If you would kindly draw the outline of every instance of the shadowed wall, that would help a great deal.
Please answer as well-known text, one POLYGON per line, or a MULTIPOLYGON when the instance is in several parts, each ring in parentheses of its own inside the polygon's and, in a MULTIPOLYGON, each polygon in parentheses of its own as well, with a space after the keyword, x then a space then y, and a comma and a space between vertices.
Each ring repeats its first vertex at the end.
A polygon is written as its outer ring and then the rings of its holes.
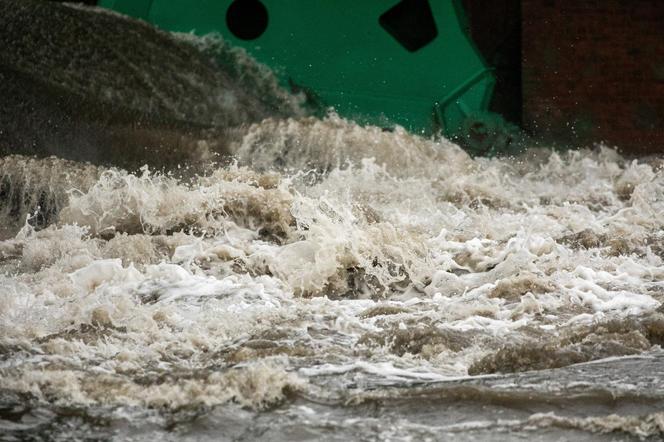
POLYGON ((664 1, 658 0, 522 0, 523 126, 534 135, 546 141, 582 146, 601 141, 620 148, 623 152, 638 155, 664 152, 664 1))

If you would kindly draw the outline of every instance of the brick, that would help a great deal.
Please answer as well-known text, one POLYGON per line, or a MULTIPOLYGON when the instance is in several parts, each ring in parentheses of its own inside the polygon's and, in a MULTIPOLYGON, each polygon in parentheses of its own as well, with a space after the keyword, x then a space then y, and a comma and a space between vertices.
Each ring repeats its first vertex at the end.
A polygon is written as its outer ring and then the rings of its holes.
POLYGON ((548 141, 578 145, 587 145, 600 141, 617 146, 628 153, 647 154, 664 151, 664 0, 628 0, 523 0, 521 5, 522 17, 522 50, 523 126, 536 136, 548 141))

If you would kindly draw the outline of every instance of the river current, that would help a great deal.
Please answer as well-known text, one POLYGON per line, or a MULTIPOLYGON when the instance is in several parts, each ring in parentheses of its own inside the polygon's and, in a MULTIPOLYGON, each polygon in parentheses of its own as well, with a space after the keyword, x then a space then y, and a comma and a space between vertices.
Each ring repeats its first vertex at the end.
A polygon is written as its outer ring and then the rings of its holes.
POLYGON ((144 168, 132 171, 61 159, 9 155, 0 159, 1 236, 0 247, 0 434, 2 439, 231 440, 660 440, 664 435, 664 355, 660 347, 664 339, 664 173, 659 158, 629 160, 603 145, 563 153, 537 147, 511 158, 473 158, 449 140, 423 138, 403 131, 363 127, 332 114, 325 117, 270 118, 245 126, 229 144, 229 155, 194 169, 185 164, 166 172, 144 168))

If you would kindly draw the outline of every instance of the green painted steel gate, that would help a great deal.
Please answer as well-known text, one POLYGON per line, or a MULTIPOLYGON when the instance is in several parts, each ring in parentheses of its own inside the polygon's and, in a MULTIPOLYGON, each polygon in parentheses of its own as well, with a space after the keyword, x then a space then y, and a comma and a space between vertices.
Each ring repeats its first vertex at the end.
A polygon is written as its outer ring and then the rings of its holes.
POLYGON ((468 137, 473 125, 486 115, 494 84, 493 72, 485 64, 464 30, 465 14, 455 0, 174 0, 100 0, 100 5, 147 21, 165 30, 200 34, 218 33, 232 44, 243 47, 255 58, 273 69, 284 86, 312 91, 322 104, 332 107, 341 115, 360 122, 386 126, 398 124, 414 132, 430 136, 438 131, 451 138, 468 137))

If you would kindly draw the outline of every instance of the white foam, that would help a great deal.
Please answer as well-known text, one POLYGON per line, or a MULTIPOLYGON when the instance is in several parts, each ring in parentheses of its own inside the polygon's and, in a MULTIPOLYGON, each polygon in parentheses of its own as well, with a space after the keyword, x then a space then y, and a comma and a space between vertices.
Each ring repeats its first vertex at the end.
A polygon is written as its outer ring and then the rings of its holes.
MULTIPOLYGON (((660 244, 664 218, 664 176, 649 165, 626 162, 610 149, 550 155, 543 160, 473 159, 449 142, 426 140, 399 130, 393 133, 358 126, 334 116, 323 120, 268 121, 252 127, 238 149, 239 163, 187 181, 145 170, 135 174, 119 170, 104 171, 87 191, 71 193, 57 223, 39 231, 26 227, 18 236, 0 243, 0 344, 27 346, 36 357, 26 360, 16 352, 8 358, 15 389, 42 390, 56 377, 55 394, 72 401, 100 401, 101 395, 85 389, 85 377, 109 376, 124 385, 139 376, 156 376, 164 371, 207 370, 209 366, 230 367, 276 359, 280 372, 316 376, 353 373, 391 382, 428 382, 466 375, 469 365, 507 343, 524 343, 535 329, 553 337, 562 330, 608 320, 650 314, 661 305, 664 273, 660 244), (575 237, 585 231, 597 239, 581 245, 575 237), (286 166, 279 171, 264 172, 277 158, 286 166), (437 337, 421 336, 419 330, 441 333, 437 337), (411 333, 413 342, 396 342, 411 333)), ((171 383, 159 391, 147 389, 164 403, 181 404, 195 400, 196 387, 208 399, 209 387, 192 383, 187 391, 171 383)), ((141 387, 132 384, 125 396, 139 401, 141 387)))

